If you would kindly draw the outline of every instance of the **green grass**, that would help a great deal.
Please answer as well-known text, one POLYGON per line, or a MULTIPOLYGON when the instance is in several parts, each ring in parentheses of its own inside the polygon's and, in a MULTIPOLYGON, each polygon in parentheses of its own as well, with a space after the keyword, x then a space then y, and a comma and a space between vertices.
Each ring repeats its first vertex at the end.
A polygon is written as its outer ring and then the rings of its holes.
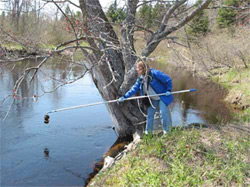
POLYGON ((89 44, 87 42, 83 41, 80 43, 80 46, 85 47, 85 46, 89 46, 89 44))
MULTIPOLYGON (((41 44, 40 48, 41 47, 43 49, 52 49, 50 50, 55 49, 56 46, 51 44, 41 44)), ((89 46, 87 42, 83 41, 80 43, 80 46, 85 47, 85 46, 89 46)), ((66 46, 64 46, 60 48, 58 49, 60 49, 64 47, 66 46)))
POLYGON ((236 122, 243 123, 250 123, 250 108, 245 109, 247 110, 239 111, 238 113, 234 113, 234 119, 236 122))
POLYGON ((94 186, 154 186, 216 186, 220 185, 227 186, 245 186, 250 179, 250 141, 248 133, 234 132, 226 127, 220 131, 213 129, 206 129, 202 131, 193 129, 191 130, 174 130, 170 135, 164 136, 149 136, 143 137, 142 141, 138 146, 136 150, 128 154, 126 158, 122 159, 118 164, 104 172, 97 175, 94 186))
POLYGON ((10 50, 22 50, 23 48, 24 47, 20 44, 6 43, 1 46, 8 48, 6 49, 10 50))
POLYGON ((41 47, 43 49, 48 49, 52 50, 55 49, 56 46, 51 44, 41 44, 40 48, 41 47))

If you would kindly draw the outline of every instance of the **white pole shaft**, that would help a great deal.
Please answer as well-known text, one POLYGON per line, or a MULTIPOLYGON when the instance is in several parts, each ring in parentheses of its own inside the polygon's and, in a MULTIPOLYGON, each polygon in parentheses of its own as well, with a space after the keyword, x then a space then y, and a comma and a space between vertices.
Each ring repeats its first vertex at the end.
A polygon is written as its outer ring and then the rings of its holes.
MULTIPOLYGON (((65 108, 53 110, 48 112, 47 114, 52 113, 58 112, 61 111, 76 109, 90 106, 98 105, 103 104, 107 104, 111 103, 118 102, 119 99, 115 99, 117 100, 112 100, 103 102, 99 102, 90 104, 81 105, 65 108)), ((162 94, 158 94, 143 96, 141 96, 131 97, 123 100, 125 101, 129 100, 138 99, 149 97, 159 96, 166 95, 166 93, 160 93, 162 94)), ((171 94, 175 94, 189 92, 197 91, 194 89, 188 89, 190 90, 185 90, 170 92, 171 94)))

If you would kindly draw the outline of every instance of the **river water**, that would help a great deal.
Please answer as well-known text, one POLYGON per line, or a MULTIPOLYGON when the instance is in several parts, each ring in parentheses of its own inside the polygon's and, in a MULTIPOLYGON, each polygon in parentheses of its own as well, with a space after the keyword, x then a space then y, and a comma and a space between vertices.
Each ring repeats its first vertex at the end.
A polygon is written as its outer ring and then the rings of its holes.
MULTIPOLYGON (((46 94, 36 100, 32 98, 32 95, 40 95, 46 90, 47 92, 51 90, 56 86, 66 80, 70 81, 80 76, 83 68, 77 65, 71 66, 64 63, 58 63, 52 62, 43 66, 37 77, 31 85, 28 80, 21 84, 17 99, 13 104, 9 113, 5 121, 1 121, 5 116, 12 101, 11 97, 7 98, 0 106, 1 144, 1 186, 82 186, 88 175, 93 171, 93 167, 95 163, 101 160, 102 156, 116 140, 117 136, 112 128, 113 124, 105 105, 100 105, 50 114, 51 119, 48 125, 44 125, 44 115, 51 110, 102 101, 101 97, 88 74, 81 79, 73 83, 64 86, 51 93, 46 94)), ((173 79, 173 90, 178 90, 194 88, 198 89, 197 93, 189 93, 176 95, 175 100, 171 107, 173 123, 174 126, 193 123, 217 123, 221 121, 227 121, 229 118, 229 111, 222 101, 225 92, 219 86, 199 80, 181 70, 170 71, 164 66, 156 63, 155 67, 169 74, 173 79)), ((7 96, 12 94, 13 86, 15 82, 21 74, 21 70, 28 62, 25 62, 14 65, 2 65, 0 71, 0 100, 3 101, 7 96)))

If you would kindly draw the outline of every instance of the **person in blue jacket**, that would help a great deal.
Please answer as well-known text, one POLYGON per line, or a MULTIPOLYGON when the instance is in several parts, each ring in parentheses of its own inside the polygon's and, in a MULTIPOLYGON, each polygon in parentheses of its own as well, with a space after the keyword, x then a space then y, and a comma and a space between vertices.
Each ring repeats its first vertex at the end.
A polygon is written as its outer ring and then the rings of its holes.
POLYGON ((147 110, 147 120, 146 125, 145 134, 152 133, 153 131, 154 119, 154 115, 157 109, 160 111, 161 122, 163 126, 163 134, 167 134, 170 130, 172 125, 171 115, 169 110, 169 106, 173 101, 173 95, 171 94, 172 86, 172 80, 169 76, 158 70, 147 67, 149 66, 142 61, 139 61, 136 66, 136 70, 139 76, 136 82, 128 92, 124 96, 119 98, 118 102, 123 102, 127 98, 131 97, 140 91, 140 95, 153 95, 157 94, 166 93, 165 95, 150 97, 150 105, 147 110))

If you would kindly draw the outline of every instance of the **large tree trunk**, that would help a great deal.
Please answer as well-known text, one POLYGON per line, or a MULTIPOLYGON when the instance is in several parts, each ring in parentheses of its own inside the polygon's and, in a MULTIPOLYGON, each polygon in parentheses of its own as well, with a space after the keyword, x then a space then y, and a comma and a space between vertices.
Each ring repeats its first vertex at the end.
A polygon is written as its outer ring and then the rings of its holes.
MULTIPOLYGON (((92 32, 87 33, 86 37, 91 47, 95 48, 95 52, 88 54, 88 67, 91 71, 94 82, 104 100, 110 100, 117 99, 123 95, 135 81, 136 75, 135 68, 133 67, 137 58, 136 58, 134 49, 130 47, 132 42, 127 44, 129 39, 126 39, 128 30, 123 32, 125 39, 120 43, 116 34, 107 19, 98 0, 88 0, 84 1, 82 0, 80 3, 82 9, 86 14, 85 20, 86 20, 85 28, 92 32), (99 38, 96 40, 92 40, 92 38, 99 38), (126 74, 125 72, 131 72, 126 74)), ((141 129, 142 125, 137 125, 145 119, 142 114, 138 109, 137 102, 135 101, 119 103, 108 104, 107 107, 113 120, 117 125, 116 129, 120 136, 125 136, 130 135, 137 129, 141 129)))

